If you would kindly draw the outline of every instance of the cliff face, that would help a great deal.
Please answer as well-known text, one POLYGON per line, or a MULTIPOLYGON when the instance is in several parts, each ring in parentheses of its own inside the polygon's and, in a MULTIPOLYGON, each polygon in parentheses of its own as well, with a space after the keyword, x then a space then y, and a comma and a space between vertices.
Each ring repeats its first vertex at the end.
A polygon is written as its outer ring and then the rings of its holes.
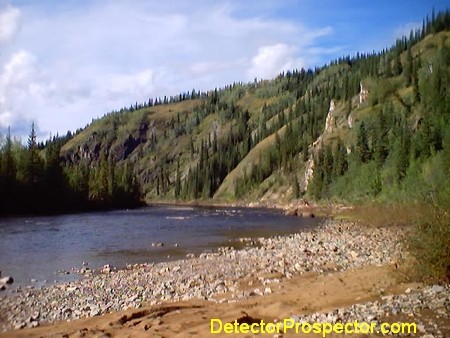
POLYGON ((364 86, 362 82, 360 82, 359 102, 359 105, 361 105, 368 100, 369 93, 368 89, 364 86))
POLYGON ((334 129, 336 126, 336 122, 335 117, 333 114, 335 110, 335 101, 333 100, 331 100, 329 110, 326 118, 325 127, 325 131, 329 133, 333 131, 333 127, 334 129))
MULTIPOLYGON (((303 176, 300 182, 300 187, 305 193, 314 175, 315 160, 319 151, 323 148, 324 144, 330 143, 330 140, 338 137, 345 136, 347 130, 352 128, 353 124, 352 112, 348 112, 348 108, 344 102, 340 102, 340 104, 336 106, 336 100, 332 99, 330 102, 328 112, 325 121, 325 125, 322 133, 318 137, 310 146, 308 150, 308 159, 305 165, 305 168, 303 176), (344 117, 348 114, 348 118, 344 117)), ((351 101, 356 101, 359 97, 355 96, 351 101)), ((343 139, 344 144, 350 141, 343 139)))
POLYGON ((73 144, 69 143, 62 148, 61 155, 65 162, 70 165, 79 163, 81 161, 85 161, 89 163, 94 163, 98 161, 102 152, 106 154, 109 159, 118 162, 125 160, 131 157, 132 155, 139 146, 145 146, 155 131, 155 125, 151 126, 148 121, 142 121, 139 125, 133 126, 133 130, 129 132, 122 130, 118 127, 110 129, 106 126, 100 131, 91 131, 89 128, 82 132, 76 139, 77 142, 73 144))

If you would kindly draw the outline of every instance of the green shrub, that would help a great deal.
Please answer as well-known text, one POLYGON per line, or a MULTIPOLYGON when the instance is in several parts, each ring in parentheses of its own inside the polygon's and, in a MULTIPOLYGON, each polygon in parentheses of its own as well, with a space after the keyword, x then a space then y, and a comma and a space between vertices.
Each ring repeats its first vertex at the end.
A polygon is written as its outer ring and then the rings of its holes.
POLYGON ((424 207, 425 210, 421 213, 421 218, 409 238, 409 249, 416 262, 415 268, 419 278, 433 282, 442 281, 450 282, 450 207, 443 207, 433 206, 431 207, 424 207))

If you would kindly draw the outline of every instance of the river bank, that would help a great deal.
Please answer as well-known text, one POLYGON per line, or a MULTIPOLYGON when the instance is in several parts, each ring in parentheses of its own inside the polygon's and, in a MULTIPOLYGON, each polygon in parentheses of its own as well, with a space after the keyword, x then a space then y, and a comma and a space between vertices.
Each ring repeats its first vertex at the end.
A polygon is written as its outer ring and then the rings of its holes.
POLYGON ((128 264, 143 263, 155 263, 183 259, 190 253, 198 254, 215 250, 219 247, 233 245, 237 248, 244 245, 238 241, 240 237, 267 237, 289 234, 313 227, 320 223, 321 219, 302 219, 294 217, 286 217, 279 210, 236 208, 164 206, 160 205, 137 209, 43 217, 23 217, 12 219, 0 219, 0 268, 4 276, 12 276, 15 282, 4 293, 13 288, 31 286, 36 288, 71 281, 79 278, 78 273, 83 271, 83 275, 93 270, 101 268, 107 264, 124 270, 128 264))
MULTIPOLYGON (((381 302, 381 297, 388 296, 387 289, 399 285, 392 276, 386 275, 387 271, 399 266, 405 257, 405 250, 402 244, 403 232, 395 228, 365 228, 349 222, 329 221, 318 229, 296 234, 271 238, 241 239, 255 244, 240 250, 224 247, 213 253, 203 253, 198 257, 170 262, 129 266, 126 270, 113 271, 106 269, 97 275, 73 282, 53 286, 39 290, 27 290, 0 298, 0 318, 1 328, 7 335, 34 334, 38 335, 58 329, 58 325, 39 329, 10 331, 14 329, 40 326, 52 323, 90 317, 96 322, 95 327, 102 325, 101 316, 111 312, 141 313, 131 319, 123 321, 121 326, 125 327, 136 318, 142 318, 134 327, 138 327, 146 316, 163 322, 164 310, 158 315, 153 309, 171 308, 167 303, 180 302, 192 310, 192 304, 202 299, 202 308, 212 306, 241 308, 250 313, 243 304, 259 303, 268 305, 263 301, 290 289, 301 298, 311 293, 315 294, 318 289, 305 289, 305 281, 309 278, 320 280, 323 298, 329 298, 329 302, 321 305, 312 299, 308 302, 296 301, 288 294, 278 301, 291 304, 285 308, 278 306, 279 316, 275 316, 275 308, 271 310, 272 317, 289 316, 301 320, 300 315, 304 314, 334 321, 333 313, 338 308, 379 298, 380 302, 341 311, 350 319, 356 316, 370 320, 369 315, 380 321, 380 314, 375 316, 367 311, 382 311, 383 315, 391 313, 415 313, 422 307, 435 304, 438 312, 448 310, 449 289, 440 287, 428 289, 414 285, 397 288, 396 293, 405 293, 405 299, 392 297, 381 302), (353 282, 360 295, 354 298, 351 288, 345 287, 341 296, 324 290, 332 286, 329 281, 336 279, 344 284, 353 282), (360 276, 371 273, 378 275, 369 278, 360 276), (390 302, 392 306, 381 308, 381 304, 390 302), (347 276, 350 280, 346 283, 342 276, 347 276), (376 278, 380 279, 380 285, 376 285, 376 278)), ((67 332, 78 327, 76 322, 61 324, 67 332)), ((264 315, 265 307, 257 306, 258 311, 251 315, 264 315)), ((201 330, 209 329, 209 319, 205 318, 201 330)), ((143 333, 153 325, 139 328, 143 333)), ((438 326, 434 333, 438 336, 442 330, 438 326)), ((108 315, 104 320, 109 321, 112 315, 108 315)))
POLYGON ((313 217, 325 217, 330 218, 348 211, 353 210, 353 206, 340 203, 325 203, 319 204, 305 200, 307 199, 299 199, 287 201, 278 201, 271 199, 251 201, 228 201, 212 199, 207 199, 203 200, 182 201, 166 200, 150 200, 146 202, 148 206, 198 207, 212 208, 216 207, 225 208, 253 208, 274 209, 282 211, 286 216, 313 217))

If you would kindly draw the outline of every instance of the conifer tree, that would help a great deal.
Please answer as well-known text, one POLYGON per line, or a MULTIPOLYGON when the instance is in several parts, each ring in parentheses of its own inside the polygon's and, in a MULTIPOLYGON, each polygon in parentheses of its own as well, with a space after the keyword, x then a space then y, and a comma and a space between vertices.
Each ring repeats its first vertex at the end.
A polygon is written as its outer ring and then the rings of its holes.
POLYGON ((27 150, 26 173, 26 181, 31 185, 35 185, 39 184, 42 177, 42 162, 40 157, 36 139, 35 125, 32 123, 31 129, 29 137, 27 141, 27 150))
POLYGON ((1 164, 1 174, 8 184, 9 186, 15 182, 16 178, 17 169, 13 153, 12 145, 13 146, 11 134, 9 126, 8 128, 4 148, 1 164))
POLYGON ((175 184, 175 191, 174 189, 175 198, 179 198, 180 197, 181 189, 181 181, 180 166, 179 159, 177 159, 176 179, 175 184))
POLYGON ((293 185, 292 187, 293 189, 292 197, 296 199, 298 199, 300 196, 300 188, 299 183, 297 177, 298 176, 294 174, 293 185))
POLYGON ((413 74, 414 68, 413 70, 414 64, 413 66, 414 61, 412 55, 411 49, 410 46, 407 50, 406 62, 404 68, 403 66, 403 71, 407 87, 408 85, 409 87, 412 83, 413 74))
POLYGON ((360 163, 364 163, 368 162, 371 158, 371 154, 368 141, 367 132, 365 127, 364 120, 360 125, 358 133, 357 142, 357 147, 359 158, 360 163))
POLYGON ((347 172, 348 168, 347 151, 341 139, 342 138, 338 138, 336 147, 335 148, 333 156, 333 169, 334 177, 342 176, 343 175, 347 172))

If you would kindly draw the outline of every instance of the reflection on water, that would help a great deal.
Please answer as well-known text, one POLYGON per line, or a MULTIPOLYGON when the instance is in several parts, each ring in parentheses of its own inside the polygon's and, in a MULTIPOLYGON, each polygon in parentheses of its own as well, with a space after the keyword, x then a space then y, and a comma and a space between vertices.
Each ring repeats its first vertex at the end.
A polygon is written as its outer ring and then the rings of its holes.
POLYGON ((264 237, 297 232, 318 224, 321 219, 305 219, 294 217, 285 217, 278 211, 262 209, 182 207, 170 206, 152 206, 139 209, 44 217, 20 217, 0 219, 0 268, 3 276, 10 275, 16 280, 15 284, 30 285, 30 279, 36 279, 41 282, 65 281, 77 278, 74 274, 65 275, 55 274, 55 272, 81 266, 83 262, 88 262, 90 268, 95 269, 107 264, 120 267, 131 264, 184 258, 188 253, 198 253, 212 250, 223 245, 239 247, 243 245, 235 241, 241 237, 264 237), (151 243, 164 243, 162 247, 151 243))

